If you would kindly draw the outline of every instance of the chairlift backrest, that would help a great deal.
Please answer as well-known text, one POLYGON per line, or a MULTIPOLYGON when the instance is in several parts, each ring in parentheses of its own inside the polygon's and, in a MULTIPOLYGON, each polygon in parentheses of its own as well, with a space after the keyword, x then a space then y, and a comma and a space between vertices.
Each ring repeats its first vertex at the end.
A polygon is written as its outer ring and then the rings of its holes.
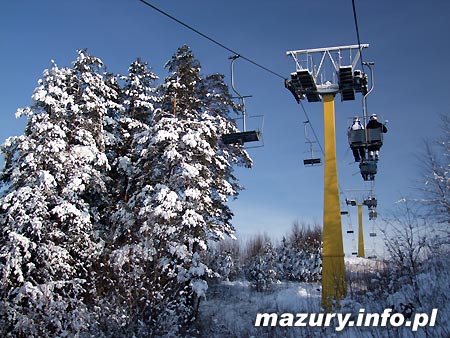
POLYGON ((382 145, 383 141, 383 137, 382 128, 376 128, 372 129, 371 128, 367 129, 367 135, 368 143, 371 144, 378 144, 382 145))
POLYGON ((362 173, 370 175, 375 175, 377 172, 377 165, 375 161, 365 161, 360 163, 360 167, 361 173, 362 173))
POLYGON ((363 146, 365 143, 365 131, 364 129, 354 130, 350 129, 348 132, 349 143, 351 147, 358 146, 363 146))

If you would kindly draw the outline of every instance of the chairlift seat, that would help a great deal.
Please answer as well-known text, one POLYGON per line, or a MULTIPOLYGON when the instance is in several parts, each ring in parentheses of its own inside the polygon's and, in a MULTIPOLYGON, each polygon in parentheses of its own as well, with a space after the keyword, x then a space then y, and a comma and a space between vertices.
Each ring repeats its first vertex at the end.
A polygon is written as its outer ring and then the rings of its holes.
POLYGON ((372 233, 369 234, 370 237, 377 237, 377 234, 372 232, 372 233))
POLYGON ((357 252, 352 252, 352 255, 356 256, 357 254, 357 252))
POLYGON ((375 259, 378 257, 376 256, 369 256, 366 258, 371 259, 375 259))
POLYGON ((341 211, 340 214, 343 215, 347 215, 350 213, 347 211, 341 211))
POLYGON ((234 133, 226 134, 222 135, 222 141, 226 144, 243 144, 249 142, 253 142, 260 141, 261 139, 261 132, 257 130, 258 131, 249 131, 234 133))
POLYGON ((310 165, 321 164, 321 159, 319 158, 311 158, 309 159, 304 159, 303 161, 305 166, 306 165, 310 165))
POLYGON ((347 230, 348 235, 349 234, 353 234, 355 232, 352 230, 347 230))

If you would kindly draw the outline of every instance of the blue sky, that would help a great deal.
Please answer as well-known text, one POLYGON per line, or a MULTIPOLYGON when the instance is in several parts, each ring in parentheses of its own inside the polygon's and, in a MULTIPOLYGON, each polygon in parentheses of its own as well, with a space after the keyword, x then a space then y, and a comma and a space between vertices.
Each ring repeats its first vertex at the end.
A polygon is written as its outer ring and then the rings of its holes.
MULTIPOLYGON (((60 66, 68 66, 75 58, 77 49, 85 48, 105 62, 109 70, 116 73, 125 73, 129 64, 137 57, 145 59, 159 76, 164 77, 163 66, 180 45, 188 44, 202 64, 204 73, 224 73, 229 81, 229 53, 135 0, 90 0, 66 1, 46 0, 37 2, 18 0, 4 3, 0 14, 1 74, 0 90, 1 106, 0 140, 22 133, 25 121, 14 118, 15 109, 31 104, 30 97, 44 69, 49 67, 51 58, 60 66)), ((411 194, 420 173, 420 155, 423 139, 436 137, 439 133, 439 114, 450 112, 450 89, 448 59, 450 52, 450 4, 447 0, 421 1, 356 1, 361 42, 371 44, 363 53, 364 61, 375 61, 376 88, 368 100, 368 112, 383 115, 389 122, 374 191, 378 198, 380 215, 387 215, 398 199, 411 194)), ((234 222, 239 234, 243 236, 259 232, 279 236, 287 232, 295 220, 321 224, 323 205, 323 167, 306 168, 301 164, 307 150, 303 134, 304 113, 283 84, 283 80, 243 60, 236 61, 236 87, 242 94, 254 96, 246 100, 247 110, 252 115, 264 114, 264 147, 250 150, 255 163, 252 170, 238 170, 240 181, 246 188, 232 205, 235 215, 234 222)), ((295 69, 293 61, 285 55, 285 51, 292 50, 355 44, 356 38, 351 1, 324 0, 320 1, 204 1, 155 0, 150 2, 243 55, 286 77, 295 69)), ((358 173, 347 145, 346 132, 349 117, 361 114, 361 100, 358 96, 356 101, 342 103, 336 98, 337 157, 340 185, 349 197, 357 193, 351 191, 367 188, 358 173)), ((322 143, 322 103, 303 102, 322 143)), ((353 226, 356 224, 356 208, 353 212, 353 226)), ((368 231, 372 228, 364 212, 368 231)))

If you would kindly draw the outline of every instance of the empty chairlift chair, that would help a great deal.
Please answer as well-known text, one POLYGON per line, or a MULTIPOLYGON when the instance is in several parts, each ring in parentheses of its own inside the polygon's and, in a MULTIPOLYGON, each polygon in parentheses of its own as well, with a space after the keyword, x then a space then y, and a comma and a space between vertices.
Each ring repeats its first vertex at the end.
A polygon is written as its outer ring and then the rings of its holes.
POLYGON ((261 133, 258 129, 254 131, 246 131, 234 133, 226 134, 222 135, 222 140, 224 144, 242 144, 250 142, 256 142, 261 140, 261 133))
POLYGON ((317 142, 312 141, 308 136, 307 129, 307 125, 311 125, 310 124, 309 120, 302 123, 304 123, 304 135, 306 140, 305 143, 307 143, 309 147, 309 157, 304 159, 303 162, 305 166, 308 166, 321 165, 322 162, 320 157, 315 156, 316 151, 315 153, 314 148, 314 144, 317 142))
POLYGON ((234 87, 234 62, 240 56, 236 55, 230 58, 232 59, 231 66, 231 82, 233 91, 235 92, 241 101, 242 106, 243 110, 243 131, 239 132, 231 133, 222 135, 222 139, 223 143, 228 145, 233 144, 239 144, 243 145, 245 143, 253 142, 257 142, 262 140, 262 132, 259 130, 255 130, 247 131, 246 128, 247 121, 246 120, 247 114, 245 108, 245 97, 240 94, 234 87))

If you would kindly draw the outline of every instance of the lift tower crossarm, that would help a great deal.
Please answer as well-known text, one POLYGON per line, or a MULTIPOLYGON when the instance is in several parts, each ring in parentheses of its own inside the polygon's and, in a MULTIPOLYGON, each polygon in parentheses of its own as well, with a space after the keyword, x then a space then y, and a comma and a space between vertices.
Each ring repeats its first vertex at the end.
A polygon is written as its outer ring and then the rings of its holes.
POLYGON ((319 67, 315 73, 317 78, 317 75, 320 71, 321 66, 322 66, 325 55, 328 55, 337 72, 339 67, 338 64, 341 62, 337 62, 333 58, 330 53, 334 51, 338 51, 338 52, 346 50, 352 50, 357 49, 358 51, 354 57, 352 63, 352 68, 354 68, 359 60, 362 49, 369 47, 369 44, 363 44, 359 45, 351 45, 334 47, 330 47, 309 49, 289 51, 285 52, 287 56, 292 56, 296 64, 298 70, 305 69, 301 66, 301 62, 298 58, 298 55, 319 53, 323 53, 322 59, 319 67))
POLYGON ((369 44, 361 44, 360 46, 358 45, 339 46, 335 47, 328 47, 309 49, 300 50, 288 51, 287 50, 286 55, 300 54, 315 53, 319 52, 336 51, 350 49, 359 49, 361 46, 361 49, 370 47, 369 46, 369 44))
POLYGON ((285 81, 285 86, 294 96, 297 102, 305 98, 310 102, 317 102, 322 101, 323 95, 340 93, 342 101, 355 100, 355 92, 366 92, 365 75, 361 70, 354 69, 361 57, 362 50, 369 47, 368 43, 360 45, 352 45, 287 51, 285 55, 293 57, 296 67, 295 72, 291 73, 291 78, 285 81), (316 64, 313 58, 313 54, 319 54, 320 62, 316 64), (344 54, 349 56, 346 62, 344 54))

